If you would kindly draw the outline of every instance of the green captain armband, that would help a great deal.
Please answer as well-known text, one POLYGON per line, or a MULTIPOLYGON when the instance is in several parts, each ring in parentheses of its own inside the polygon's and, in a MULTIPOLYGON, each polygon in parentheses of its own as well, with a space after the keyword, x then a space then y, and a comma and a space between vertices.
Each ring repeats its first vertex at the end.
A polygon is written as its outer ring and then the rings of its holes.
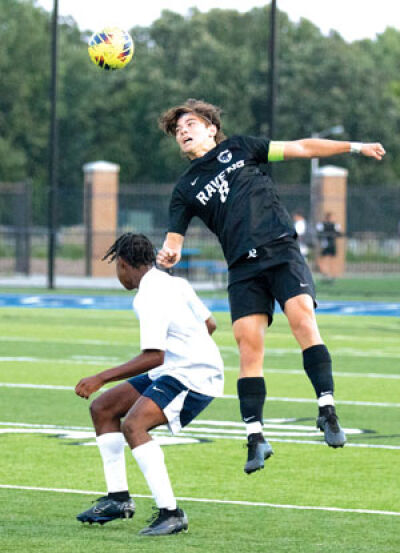
POLYGON ((283 161, 284 159, 284 152, 285 142, 281 141, 271 141, 269 145, 268 158, 268 162, 272 162, 283 161))

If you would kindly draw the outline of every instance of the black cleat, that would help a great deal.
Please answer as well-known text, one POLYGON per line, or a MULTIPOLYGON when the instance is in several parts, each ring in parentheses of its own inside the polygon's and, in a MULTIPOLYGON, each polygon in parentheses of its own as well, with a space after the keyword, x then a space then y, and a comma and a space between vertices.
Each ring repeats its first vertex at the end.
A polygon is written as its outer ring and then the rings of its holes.
POLYGON ((169 510, 164 508, 157 509, 149 521, 150 522, 149 526, 143 529, 139 533, 140 535, 151 536, 159 536, 179 533, 180 532, 188 532, 188 520, 186 515, 182 509, 169 510))
POLYGON ((135 512, 135 504, 131 497, 128 501, 118 501, 111 499, 107 496, 104 496, 99 498, 95 501, 96 505, 94 505, 89 509, 76 516, 77 520, 91 524, 94 523, 98 523, 102 525, 110 521, 121 518, 124 519, 132 518, 135 512))
POLYGON ((246 463, 244 467, 244 472, 248 474, 264 468, 264 461, 268 459, 273 453, 271 445, 262 436, 253 438, 251 434, 248 438, 247 448, 248 446, 248 458, 246 463))
POLYGON ((346 436, 339 423, 334 406, 329 405, 324 407, 319 407, 319 415, 316 422, 317 428, 324 432, 324 437, 325 441, 329 446, 334 448, 343 447, 346 442, 346 436))

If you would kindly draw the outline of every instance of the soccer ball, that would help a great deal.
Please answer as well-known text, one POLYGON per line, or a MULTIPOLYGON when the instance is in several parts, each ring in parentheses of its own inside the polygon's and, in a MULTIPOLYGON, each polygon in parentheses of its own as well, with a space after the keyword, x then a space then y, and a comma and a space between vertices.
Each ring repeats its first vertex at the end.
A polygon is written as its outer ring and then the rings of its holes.
POLYGON ((134 52, 134 44, 132 38, 129 33, 116 27, 107 27, 100 31, 93 34, 88 43, 88 49, 89 55, 94 64, 104 70, 113 70, 125 67, 132 59, 134 52))

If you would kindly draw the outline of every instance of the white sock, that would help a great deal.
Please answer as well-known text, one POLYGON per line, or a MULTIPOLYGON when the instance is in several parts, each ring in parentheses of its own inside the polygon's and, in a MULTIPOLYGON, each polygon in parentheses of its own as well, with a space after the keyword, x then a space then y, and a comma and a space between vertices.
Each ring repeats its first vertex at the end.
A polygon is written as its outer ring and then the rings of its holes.
POLYGON ((104 465, 104 472, 108 493, 124 491, 128 491, 128 486, 126 472, 126 467, 124 449, 126 444, 124 436, 121 432, 115 432, 111 433, 107 433, 99 436, 96 439, 104 465))
POLYGON ((138 464, 146 480, 158 508, 164 508, 172 510, 176 509, 176 500, 173 493, 166 466, 164 460, 164 455, 160 446, 153 440, 132 449, 132 453, 138 464))
POLYGON ((322 395, 318 398, 318 405, 319 407, 330 406, 334 406, 334 399, 332 394, 331 393, 327 393, 322 395))
POLYGON ((262 433, 262 426, 261 422, 257 421, 255 422, 247 423, 245 424, 247 436, 248 436, 251 434, 258 433, 262 433))

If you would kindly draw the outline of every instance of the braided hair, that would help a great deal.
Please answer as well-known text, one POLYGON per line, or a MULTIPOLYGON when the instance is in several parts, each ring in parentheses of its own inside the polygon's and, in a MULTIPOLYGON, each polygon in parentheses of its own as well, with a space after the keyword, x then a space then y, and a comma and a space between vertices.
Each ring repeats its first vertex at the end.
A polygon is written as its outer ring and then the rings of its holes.
POLYGON ((125 233, 118 238, 108 250, 102 259, 104 261, 109 259, 109 263, 113 262, 117 257, 121 257, 130 265, 135 268, 145 265, 154 265, 156 258, 156 251, 153 245, 147 237, 143 234, 125 233))

